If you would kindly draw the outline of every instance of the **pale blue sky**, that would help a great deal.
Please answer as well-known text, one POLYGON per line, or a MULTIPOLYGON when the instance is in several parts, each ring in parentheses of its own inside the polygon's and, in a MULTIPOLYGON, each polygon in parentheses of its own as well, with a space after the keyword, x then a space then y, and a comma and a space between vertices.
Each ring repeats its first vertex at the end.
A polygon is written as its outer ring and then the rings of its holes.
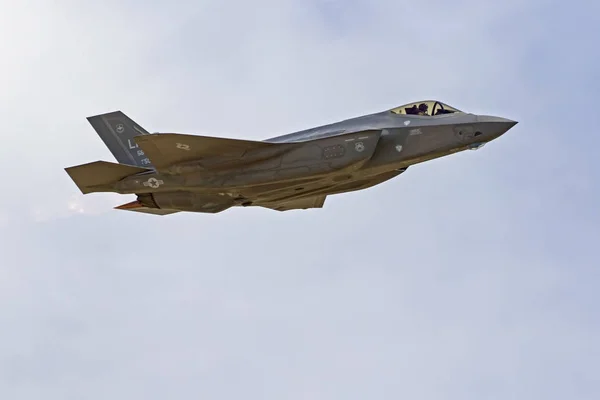
POLYGON ((288 399, 596 399, 600 397, 599 245, 600 241, 598 130, 600 7, 596 2, 520 1, 487 2, 473 1, 412 3, 393 1, 178 1, 102 1, 0 1, 0 66, 1 168, 5 173, 0 210, 0 399, 138 398, 288 399), (218 215, 179 214, 159 219, 110 209, 132 198, 118 195, 81 195, 62 168, 100 159, 114 160, 84 117, 120 108, 151 132, 164 130, 258 140, 427 98, 437 98, 463 110, 506 117, 520 121, 509 133, 477 152, 467 152, 413 167, 399 178, 368 190, 329 198, 323 210, 281 213, 251 208, 230 210, 218 215))

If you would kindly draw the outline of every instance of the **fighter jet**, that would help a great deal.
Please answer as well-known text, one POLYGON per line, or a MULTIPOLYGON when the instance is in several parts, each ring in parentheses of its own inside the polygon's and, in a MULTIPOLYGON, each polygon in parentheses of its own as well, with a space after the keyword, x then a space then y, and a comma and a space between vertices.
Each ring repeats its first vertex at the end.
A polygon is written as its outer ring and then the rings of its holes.
POLYGON ((137 200, 114 208, 116 209, 161 215, 183 212, 218 213, 233 207, 257 206, 280 211, 323 208, 327 196, 369 188, 396 177, 413 165, 469 149, 477 149, 504 134, 515 125, 516 121, 499 117, 466 113, 439 101, 427 100, 408 104, 391 109, 260 141, 234 139, 174 133, 150 133, 120 111, 88 117, 89 122, 119 163, 97 161, 65 169, 83 194, 105 192, 137 195, 137 200))

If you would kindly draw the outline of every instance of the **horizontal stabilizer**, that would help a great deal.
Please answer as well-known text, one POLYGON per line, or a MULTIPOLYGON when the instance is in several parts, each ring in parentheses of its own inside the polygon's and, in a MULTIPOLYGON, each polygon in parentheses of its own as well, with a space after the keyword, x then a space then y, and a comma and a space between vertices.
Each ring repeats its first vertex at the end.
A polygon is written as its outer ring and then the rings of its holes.
POLYGON ((139 167, 102 161, 97 161, 86 164, 65 168, 66 171, 82 192, 84 194, 95 192, 111 192, 113 184, 128 176, 144 172, 151 171, 150 169, 139 167))
POLYGON ((172 165, 189 161, 193 161, 210 157, 220 157, 232 159, 237 159, 241 157, 249 150, 270 148, 281 145, 258 141, 241 140, 182 134, 170 134, 159 134, 136 136, 135 140, 137 144, 150 159, 157 170, 162 170, 172 165))
POLYGON ((128 203, 115 207, 115 209, 138 212, 162 216, 180 212, 180 211, 176 210, 155 208, 146 207, 137 200, 132 202, 128 203))

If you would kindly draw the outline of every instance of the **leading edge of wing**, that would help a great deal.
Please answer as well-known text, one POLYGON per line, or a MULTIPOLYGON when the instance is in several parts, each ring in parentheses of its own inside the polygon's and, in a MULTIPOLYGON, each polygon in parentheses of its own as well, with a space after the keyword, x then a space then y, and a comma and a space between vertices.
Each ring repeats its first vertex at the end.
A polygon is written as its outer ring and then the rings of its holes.
POLYGON ((275 143, 260 141, 242 140, 183 134, 168 133, 137 136, 134 140, 150 160, 157 170, 164 170, 173 165, 210 158, 218 158, 224 160, 238 160, 243 163, 242 159, 247 153, 256 150, 269 150, 273 151, 259 152, 263 157, 274 156, 280 152, 290 148, 305 145, 312 142, 317 144, 323 142, 346 141, 360 140, 368 138, 378 139, 381 134, 381 130, 373 129, 339 135, 324 137, 309 141, 295 142, 275 143))

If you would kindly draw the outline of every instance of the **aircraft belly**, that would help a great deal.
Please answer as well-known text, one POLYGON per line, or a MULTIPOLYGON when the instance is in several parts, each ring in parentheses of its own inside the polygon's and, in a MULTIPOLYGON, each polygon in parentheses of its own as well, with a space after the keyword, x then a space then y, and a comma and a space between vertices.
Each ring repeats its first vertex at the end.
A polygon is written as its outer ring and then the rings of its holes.
POLYGON ((352 175, 341 175, 334 178, 316 180, 309 182, 296 183, 291 185, 281 184, 279 186, 271 185, 257 186, 252 188, 252 190, 243 190, 240 194, 257 205, 291 201, 323 195, 328 195, 359 190, 374 186, 401 174, 407 169, 405 168, 398 170, 387 171, 370 175, 359 173, 352 175))
POLYGON ((235 200, 229 196, 216 194, 197 193, 186 191, 176 191, 170 192, 143 194, 138 195, 138 201, 145 206, 154 209, 162 209, 184 211, 192 212, 215 213, 223 211, 235 205, 235 200))
POLYGON ((252 204, 262 207, 272 209, 278 211, 284 211, 305 209, 318 208, 322 208, 324 204, 326 199, 326 195, 317 195, 298 199, 294 199, 286 201, 276 201, 268 203, 256 204, 252 204))

